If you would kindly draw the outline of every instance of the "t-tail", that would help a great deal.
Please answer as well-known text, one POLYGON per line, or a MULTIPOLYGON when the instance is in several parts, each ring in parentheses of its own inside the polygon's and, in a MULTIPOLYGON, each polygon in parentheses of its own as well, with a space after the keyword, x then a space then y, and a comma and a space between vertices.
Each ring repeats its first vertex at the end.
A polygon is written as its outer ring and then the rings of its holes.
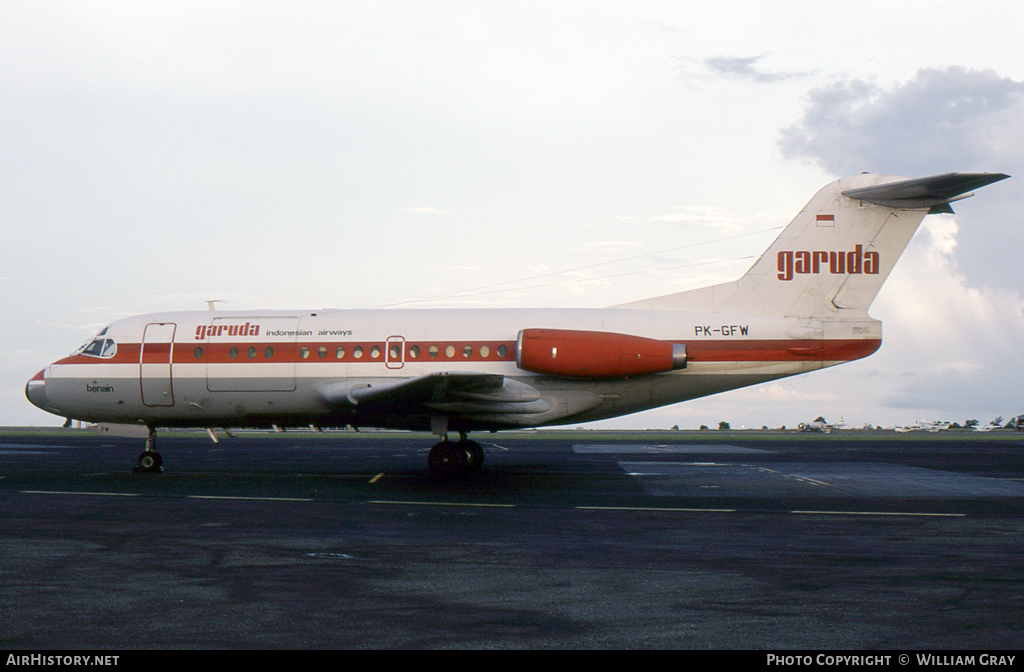
POLYGON ((866 318, 868 309, 926 214, 953 212, 950 203, 974 195, 970 191, 1009 177, 1000 173, 951 173, 916 179, 870 173, 835 181, 819 191, 746 274, 736 281, 626 304, 617 307, 662 310, 683 310, 821 319, 866 318))

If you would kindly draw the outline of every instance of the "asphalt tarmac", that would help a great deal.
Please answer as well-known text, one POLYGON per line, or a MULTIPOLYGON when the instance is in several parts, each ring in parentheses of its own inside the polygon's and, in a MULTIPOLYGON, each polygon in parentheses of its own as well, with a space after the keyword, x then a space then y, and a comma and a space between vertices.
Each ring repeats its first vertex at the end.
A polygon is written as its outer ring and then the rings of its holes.
POLYGON ((425 468, 431 437, 399 433, 243 434, 213 444, 204 434, 161 435, 164 474, 132 473, 142 441, 99 436, 87 430, 41 431, 0 431, 0 649, 490 648, 797 649, 1019 649, 1024 639, 1024 441, 1017 433, 813 436, 767 432, 681 432, 645 433, 557 432, 479 435, 486 459, 481 472, 457 481, 434 478, 425 468))

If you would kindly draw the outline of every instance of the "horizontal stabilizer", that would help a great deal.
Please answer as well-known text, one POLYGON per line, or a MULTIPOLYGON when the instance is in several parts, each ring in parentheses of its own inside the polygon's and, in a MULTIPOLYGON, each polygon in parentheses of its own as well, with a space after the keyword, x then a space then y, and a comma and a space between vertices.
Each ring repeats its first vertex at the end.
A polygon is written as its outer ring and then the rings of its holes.
POLYGON ((849 198, 887 207, 907 209, 922 209, 927 208, 936 213, 941 212, 952 213, 949 203, 971 195, 970 191, 1007 178, 1009 175, 998 173, 949 173, 929 177, 892 182, 873 186, 842 191, 842 195, 849 198))

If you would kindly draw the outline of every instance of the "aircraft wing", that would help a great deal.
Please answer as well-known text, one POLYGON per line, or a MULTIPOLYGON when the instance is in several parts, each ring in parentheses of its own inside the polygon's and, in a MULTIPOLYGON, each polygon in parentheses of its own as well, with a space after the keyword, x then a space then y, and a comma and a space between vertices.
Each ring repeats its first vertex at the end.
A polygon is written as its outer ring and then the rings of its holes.
POLYGON ((507 378, 503 375, 477 372, 436 372, 421 376, 386 382, 349 382, 328 384, 319 390, 319 395, 327 404, 336 408, 354 408, 371 412, 426 411, 438 413, 465 415, 520 414, 542 413, 551 407, 532 386, 507 378))
POLYGON ((1008 175, 1000 173, 949 173, 927 177, 892 182, 861 188, 842 191, 842 195, 849 198, 887 207, 914 209, 930 208, 930 214, 940 212, 953 213, 950 203, 973 195, 970 191, 1007 178, 1008 175))

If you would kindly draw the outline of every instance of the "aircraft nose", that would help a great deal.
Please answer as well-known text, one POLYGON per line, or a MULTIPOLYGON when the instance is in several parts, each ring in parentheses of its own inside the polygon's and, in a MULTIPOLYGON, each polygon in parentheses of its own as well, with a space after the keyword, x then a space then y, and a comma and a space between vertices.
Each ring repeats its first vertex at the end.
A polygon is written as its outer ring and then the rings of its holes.
POLYGON ((41 370, 27 382, 25 392, 28 399, 32 404, 43 410, 50 411, 47 407, 47 400, 45 388, 45 370, 41 370))

